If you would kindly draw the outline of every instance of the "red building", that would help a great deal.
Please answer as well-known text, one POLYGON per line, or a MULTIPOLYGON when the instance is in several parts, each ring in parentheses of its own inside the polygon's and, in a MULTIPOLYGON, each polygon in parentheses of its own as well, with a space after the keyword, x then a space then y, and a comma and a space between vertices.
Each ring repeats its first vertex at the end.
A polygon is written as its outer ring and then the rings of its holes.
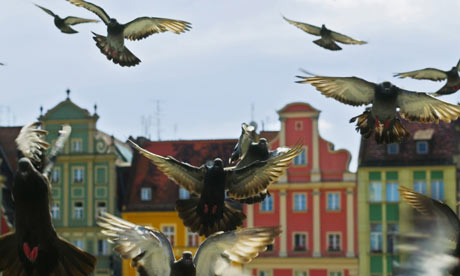
POLYGON ((273 247, 245 267, 246 271, 256 276, 348 276, 357 275, 358 264, 357 253, 357 203, 355 174, 347 171, 351 156, 347 150, 334 150, 334 145, 319 136, 318 125, 319 111, 305 103, 290 103, 278 112, 282 129, 278 132, 261 132, 260 136, 268 139, 272 149, 282 146, 293 146, 300 140, 304 145, 304 152, 296 158, 284 177, 268 188, 272 196, 261 203, 253 205, 244 205, 244 210, 247 216, 246 227, 280 225, 283 231, 273 247))

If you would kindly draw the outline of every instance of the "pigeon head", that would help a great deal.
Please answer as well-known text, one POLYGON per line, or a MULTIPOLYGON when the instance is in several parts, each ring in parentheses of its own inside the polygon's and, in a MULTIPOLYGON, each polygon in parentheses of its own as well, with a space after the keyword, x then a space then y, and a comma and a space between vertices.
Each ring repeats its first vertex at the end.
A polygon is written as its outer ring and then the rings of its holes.
POLYGON ((47 185, 48 182, 46 177, 36 169, 32 163, 29 158, 23 157, 18 162, 18 169, 15 178, 15 185, 19 185, 20 186, 32 184, 33 185, 47 185))
POLYGON ((215 158, 214 161, 214 167, 218 167, 223 168, 223 160, 220 158, 215 158))
POLYGON ((192 264, 193 260, 192 256, 192 252, 188 251, 184 251, 182 255, 182 260, 183 260, 185 264, 192 264))
POLYGON ((387 95, 393 95, 397 93, 398 89, 398 88, 391 83, 387 81, 385 82, 384 82, 379 85, 378 84, 377 90, 380 94, 387 95))
POLYGON ((109 25, 114 26, 119 25, 118 21, 114 18, 110 18, 108 26, 109 25))

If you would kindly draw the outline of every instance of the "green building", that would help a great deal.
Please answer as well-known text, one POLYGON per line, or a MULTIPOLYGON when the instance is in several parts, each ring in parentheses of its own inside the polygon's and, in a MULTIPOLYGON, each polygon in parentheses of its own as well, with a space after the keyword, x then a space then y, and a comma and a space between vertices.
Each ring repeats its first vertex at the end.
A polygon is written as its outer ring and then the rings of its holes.
POLYGON ((51 205, 51 211, 55 226, 59 234, 72 243, 97 257, 97 267, 93 275, 112 275, 111 271, 115 269, 111 246, 102 235, 96 223, 97 214, 102 211, 106 211, 118 215, 117 200, 117 186, 116 167, 129 164, 131 152, 128 146, 96 128, 96 124, 99 117, 96 112, 96 106, 92 115, 85 109, 78 106, 70 100, 68 91, 68 97, 38 118, 43 124, 43 128, 49 132, 47 139, 51 143, 58 137, 58 132, 63 124, 69 124, 72 128, 72 132, 63 152, 58 157, 51 177, 53 201, 51 205))
POLYGON ((448 124, 442 123, 438 125, 414 124, 407 124, 407 128, 412 135, 409 141, 399 144, 377 145, 373 139, 362 139, 360 148, 358 174, 358 201, 359 275, 384 276, 392 275, 394 261, 399 261, 405 257, 400 256, 396 249, 396 234, 411 231, 413 226, 411 220, 415 212, 406 202, 400 200, 398 187, 403 186, 445 202, 454 210, 456 210, 457 195, 457 155, 458 149, 457 135, 458 121, 448 124))

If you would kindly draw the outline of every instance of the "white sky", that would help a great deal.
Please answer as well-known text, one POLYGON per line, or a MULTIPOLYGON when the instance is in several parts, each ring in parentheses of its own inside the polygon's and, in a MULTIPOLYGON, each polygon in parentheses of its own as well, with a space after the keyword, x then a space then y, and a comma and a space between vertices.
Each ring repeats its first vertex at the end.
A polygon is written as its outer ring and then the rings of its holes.
MULTIPOLYGON (((303 101, 322 111, 320 117, 320 133, 322 137, 334 143, 337 149, 346 147, 353 155, 351 169, 355 171, 360 137, 348 120, 362 112, 364 108, 354 108, 324 97, 311 86, 294 83, 301 67, 317 74, 331 76, 358 76, 374 82, 390 81, 407 89, 421 91, 436 91, 443 83, 394 79, 392 73, 432 67, 446 70, 455 65, 460 56, 460 42, 458 14, 460 1, 448 0, 267 0, 197 1, 185 0, 151 1, 143 0, 92 0, 96 4, 102 6, 109 15, 125 23, 139 16, 165 17, 184 20, 192 23, 192 31, 179 35, 170 33, 156 34, 142 41, 126 42, 126 46, 143 61, 135 68, 123 68, 108 61, 95 46, 90 31, 105 35, 107 29, 103 23, 77 25, 78 34, 66 35, 55 28, 51 17, 28 1, 18 0, 2 0, 0 4, 0 61, 8 65, 0 68, 0 123, 4 125, 13 123, 13 116, 16 124, 24 124, 38 118, 40 105, 46 111, 65 98, 65 90, 70 87, 72 101, 92 112, 94 103, 98 103, 98 128, 123 140, 130 136, 142 135, 141 117, 155 114, 156 99, 161 102, 161 139, 237 138, 240 133, 240 123, 251 119, 251 102, 255 105, 255 119, 259 123, 264 120, 266 129, 279 130, 277 111, 290 102, 303 101), (284 21, 281 15, 293 20, 301 21, 320 26, 323 22, 328 28, 370 43, 362 46, 344 45, 342 51, 332 52, 317 46, 311 42, 318 38, 305 33, 284 21), (7 107, 11 111, 8 118, 7 107)), ((50 9, 62 17, 70 15, 96 19, 93 13, 62 0, 36 0, 38 4, 50 9)), ((459 96, 454 95, 442 98, 452 103, 457 103, 459 96)), ((151 127, 152 138, 156 139, 156 126, 151 127)))

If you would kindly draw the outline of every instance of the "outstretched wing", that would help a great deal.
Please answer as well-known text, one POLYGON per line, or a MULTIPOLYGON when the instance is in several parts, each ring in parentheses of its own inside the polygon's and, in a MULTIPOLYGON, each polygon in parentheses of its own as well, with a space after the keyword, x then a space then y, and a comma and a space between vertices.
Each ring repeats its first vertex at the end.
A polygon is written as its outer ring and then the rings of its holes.
POLYGON ((177 34, 183 33, 191 29, 191 24, 185 21, 177 20, 163 18, 149 17, 140 17, 124 25, 124 29, 123 34, 126 39, 135 40, 139 40, 147 37, 155 33, 159 33, 169 31, 173 32, 177 34))
POLYGON ((132 266, 136 268, 140 275, 157 276, 161 276, 170 275, 171 265, 175 260, 171 245, 165 235, 156 229, 139 226, 104 212, 98 219, 98 225, 103 228, 102 232, 110 242, 116 245, 114 249, 123 259, 132 259, 132 266))
POLYGON ((196 275, 207 276, 222 275, 222 273, 231 267, 232 262, 243 264, 248 263, 258 256, 259 253, 266 250, 267 245, 273 244, 274 240, 281 232, 280 227, 259 227, 255 228, 249 228, 227 232, 219 232, 207 238, 200 246, 193 260, 196 268, 196 275))
POLYGON ((105 24, 108 24, 110 20, 110 16, 100 7, 96 5, 86 1, 80 0, 66 0, 73 4, 80 7, 83 7, 94 13, 102 19, 105 24))
POLYGON ((367 42, 354 39, 348 36, 341 34, 337 32, 331 31, 331 36, 335 41, 346 44, 367 44, 367 42))
POLYGON ((36 4, 35 5, 44 11, 48 14, 54 17, 55 17, 55 15, 52 11, 48 9, 43 7, 36 4))
POLYGON ((289 23, 310 34, 320 36, 320 31, 322 29, 316 26, 301 22, 290 20, 283 16, 284 19, 289 23))
POLYGON ((64 23, 70 25, 74 25, 84 23, 91 23, 91 22, 95 23, 99 22, 99 20, 89 19, 82 18, 70 16, 69 16, 64 19, 64 23))
POLYGON ((41 162, 44 151, 49 148, 50 145, 45 141, 45 137, 48 131, 41 129, 37 129, 41 124, 40 122, 36 122, 27 125, 22 128, 18 136, 15 141, 17 145, 17 147, 24 156, 30 159, 33 163, 37 163, 41 162))
POLYGON ((407 72, 394 74, 394 77, 405 78, 405 77, 409 77, 415 79, 425 79, 435 81, 440 81, 444 80, 448 77, 447 76, 446 72, 443 71, 438 69, 432 68, 426 68, 424 69, 407 72))
POLYGON ((449 122, 456 119, 460 116, 460 106, 455 105, 445 102, 427 94, 403 90, 401 89, 398 95, 397 102, 400 109, 400 113, 403 118, 412 121, 427 123, 437 122, 440 120, 445 122, 449 122))
POLYGON ((355 106, 366 105, 372 103, 374 99, 374 92, 377 84, 375 84, 356 77, 324 77, 320 76, 310 77, 297 76, 303 80, 296 81, 299 83, 309 83, 314 86, 320 92, 327 97, 331 97, 343 103, 355 106))
POLYGON ((128 140, 129 143, 142 155, 149 159, 165 174, 178 185, 197 195, 201 194, 201 192, 204 186, 204 177, 206 172, 204 166, 198 167, 193 166, 187 163, 181 162, 170 156, 166 157, 161 156, 150 152, 142 148, 132 141, 128 140))
POLYGON ((43 171, 43 174, 49 178, 49 176, 54 166, 55 160, 57 156, 64 148, 65 144, 67 141, 71 133, 71 126, 69 125, 63 125, 62 130, 59 131, 59 136, 56 140, 49 153, 48 154, 48 163, 43 171))
POLYGON ((303 144, 298 144, 284 154, 278 156, 264 161, 257 161, 243 168, 237 168, 233 167, 224 169, 227 173, 225 186, 228 191, 228 196, 238 200, 253 197, 266 190, 270 184, 278 180, 280 176, 284 174, 285 170, 289 167, 293 158, 294 158, 302 152, 303 148, 303 144))

